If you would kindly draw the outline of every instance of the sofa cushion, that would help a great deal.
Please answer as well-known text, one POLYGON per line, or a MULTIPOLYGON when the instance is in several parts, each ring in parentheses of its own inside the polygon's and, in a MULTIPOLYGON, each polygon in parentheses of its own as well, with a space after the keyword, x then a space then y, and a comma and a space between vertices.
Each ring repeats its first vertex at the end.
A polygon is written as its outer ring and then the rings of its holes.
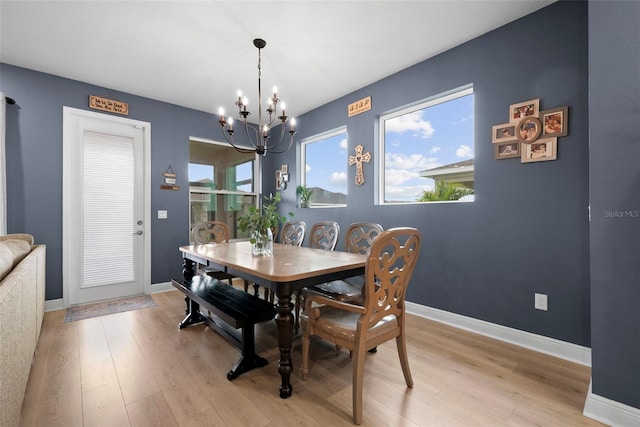
POLYGON ((31 251, 31 245, 29 242, 22 239, 9 239, 5 240, 0 240, 0 281, 31 251))
POLYGON ((34 239, 33 235, 24 233, 11 233, 13 234, 4 235, 0 235, 0 241, 11 240, 22 240, 27 241, 32 247, 34 244, 34 239))

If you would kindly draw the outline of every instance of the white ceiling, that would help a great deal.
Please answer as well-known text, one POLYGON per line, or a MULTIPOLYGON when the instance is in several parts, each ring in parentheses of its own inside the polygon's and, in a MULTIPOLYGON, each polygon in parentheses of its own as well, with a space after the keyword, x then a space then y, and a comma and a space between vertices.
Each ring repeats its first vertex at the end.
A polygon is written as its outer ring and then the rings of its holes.
POLYGON ((10 1, 0 0, 0 61, 109 88, 115 97, 124 92, 213 113, 223 104, 228 112, 233 106, 237 90, 241 88, 255 109, 257 93, 257 50, 252 43, 253 38, 264 38, 268 44, 262 51, 263 105, 273 85, 278 85, 280 98, 287 103, 287 115, 298 115, 467 41, 550 4, 556 0, 350 1, 29 1, 10 1))

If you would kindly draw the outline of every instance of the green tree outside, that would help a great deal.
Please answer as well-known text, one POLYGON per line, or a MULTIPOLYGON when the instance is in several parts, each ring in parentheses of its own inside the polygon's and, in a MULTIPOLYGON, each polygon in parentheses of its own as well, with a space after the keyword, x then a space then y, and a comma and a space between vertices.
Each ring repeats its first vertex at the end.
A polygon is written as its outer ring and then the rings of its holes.
POLYGON ((435 189, 431 191, 423 191, 416 201, 420 202, 441 201, 450 201, 459 200, 462 196, 473 194, 474 190, 464 186, 462 184, 453 182, 436 181, 435 189))

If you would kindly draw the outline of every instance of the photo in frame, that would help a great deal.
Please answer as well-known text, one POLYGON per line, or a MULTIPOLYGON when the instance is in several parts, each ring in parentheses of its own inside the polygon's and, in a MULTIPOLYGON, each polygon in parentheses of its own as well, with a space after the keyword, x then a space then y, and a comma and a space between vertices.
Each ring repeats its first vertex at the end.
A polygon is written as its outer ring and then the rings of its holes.
POLYGON ((494 157, 496 160, 503 159, 512 158, 516 158, 521 157, 520 150, 521 144, 517 141, 513 141, 509 142, 505 142, 494 144, 494 157))
POLYGON ((519 122, 516 127, 516 131, 517 139, 521 142, 526 143, 530 143, 538 139, 541 134, 542 130, 542 126, 540 120, 536 117, 526 117, 519 122))
POLYGON ((516 124, 512 123, 505 123, 507 124, 494 125, 492 128, 492 144, 500 143, 517 140, 516 131, 516 124))
POLYGON ((534 142, 526 144, 521 144, 521 163, 547 161, 557 159, 557 137, 552 137, 550 138, 541 138, 534 142))
POLYGON ((539 116, 542 124, 542 137, 557 137, 566 136, 568 132, 568 106, 564 106, 556 108, 541 111, 539 116))
POLYGON ((509 123, 518 123, 523 119, 529 117, 538 117, 539 111, 539 99, 535 99, 527 101, 510 105, 509 112, 509 123))
POLYGON ((287 185, 287 183, 284 178, 282 173, 281 170, 276 170, 275 176, 276 180, 276 189, 279 190, 285 190, 287 185))

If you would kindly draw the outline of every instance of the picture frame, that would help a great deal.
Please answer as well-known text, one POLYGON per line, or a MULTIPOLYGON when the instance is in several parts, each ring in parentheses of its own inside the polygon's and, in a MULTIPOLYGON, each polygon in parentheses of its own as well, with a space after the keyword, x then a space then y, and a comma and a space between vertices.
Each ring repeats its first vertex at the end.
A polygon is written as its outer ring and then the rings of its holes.
POLYGON ((276 184, 276 189, 279 190, 285 190, 287 186, 287 182, 283 179, 283 175, 281 171, 282 170, 276 170, 275 176, 276 184))
POLYGON ((557 159, 557 137, 551 137, 549 138, 541 138, 534 142, 521 145, 521 163, 535 162, 555 160, 557 159))
POLYGON ((510 105, 509 110, 509 123, 519 123, 523 119, 529 117, 538 117, 539 113, 539 99, 534 99, 510 105))
POLYGON ((521 143, 517 141, 503 142, 494 144, 494 158, 497 160, 512 158, 518 158, 522 156, 520 152, 521 148, 521 143))
POLYGON ((516 128, 516 124, 512 123, 504 123, 506 124, 494 125, 492 128, 492 143, 496 144, 511 141, 517 141, 516 128))
POLYGON ((281 171, 283 175, 286 174, 288 174, 288 164, 282 164, 281 167, 281 171))
POLYGON ((564 106, 560 107, 541 111, 539 116, 542 124, 542 137, 559 137, 566 136, 568 132, 568 106, 564 106))
POLYGON ((538 117, 535 117, 527 117, 523 119, 517 124, 516 128, 516 132, 517 138, 520 142, 525 143, 531 143, 535 141, 540 137, 542 130, 542 125, 538 117))

